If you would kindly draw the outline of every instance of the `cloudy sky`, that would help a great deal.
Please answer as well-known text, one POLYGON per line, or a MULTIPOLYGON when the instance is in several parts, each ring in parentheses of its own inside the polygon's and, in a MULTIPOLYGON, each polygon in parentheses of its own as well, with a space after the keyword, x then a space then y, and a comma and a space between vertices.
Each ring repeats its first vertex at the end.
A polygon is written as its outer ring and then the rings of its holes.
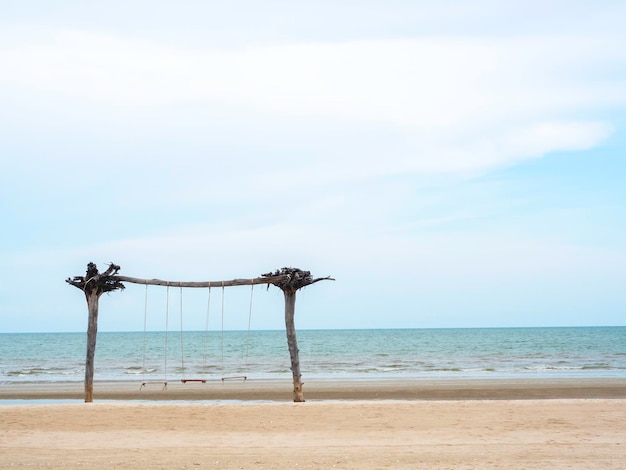
MULTIPOLYGON (((219 280, 254 276, 288 265, 337 279, 312 285, 299 295, 296 320, 298 328, 350 328, 623 325, 626 317, 626 29, 626 1, 327 1, 307 2, 105 1, 0 2, 0 220, 0 332, 85 330, 87 308, 81 293, 63 280, 83 273, 91 260, 103 270, 110 261, 120 265, 122 275, 173 280, 219 280)), ((100 330, 142 330, 144 317, 144 287, 128 284, 126 291, 101 298, 100 330)), ((252 328, 283 328, 282 293, 274 288, 254 291, 252 328)), ((225 291, 226 328, 247 328, 248 287, 225 291)), ((207 292, 184 292, 185 325, 190 328, 203 328, 207 292)), ((150 324, 157 329, 165 311, 165 289, 149 289, 150 324)), ((213 294, 213 316, 220 316, 219 292, 213 294)))

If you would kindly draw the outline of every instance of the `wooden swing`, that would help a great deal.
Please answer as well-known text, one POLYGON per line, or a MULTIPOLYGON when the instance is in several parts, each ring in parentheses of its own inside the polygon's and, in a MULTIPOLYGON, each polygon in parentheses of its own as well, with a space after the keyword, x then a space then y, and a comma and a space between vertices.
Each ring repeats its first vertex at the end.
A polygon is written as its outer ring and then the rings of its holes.
MULTIPOLYGON (((189 383, 201 383, 203 384, 207 382, 207 378, 189 379, 185 377, 184 353, 183 332, 183 316, 182 293, 182 287, 181 285, 180 298, 180 328, 181 340, 181 366, 183 377, 180 381, 184 384, 189 383)), ((206 361, 208 346, 208 333, 210 309, 211 291, 211 287, 208 287, 208 295, 206 317, 205 323, 204 338, 203 365, 203 370, 206 370, 206 361)))
MULTIPOLYGON (((246 338, 245 359, 246 369, 248 365, 248 359, 250 335, 254 287, 254 281, 252 281, 251 286, 250 300, 249 304, 248 321, 247 333, 246 338)), ((222 285, 221 310, 221 352, 222 372, 223 375, 225 369, 224 364, 224 300, 225 296, 224 285, 222 285)), ((226 376, 222 375, 221 379, 222 383, 228 380, 240 380, 247 381, 247 375, 226 376)))
POLYGON ((148 294, 148 283, 145 284, 144 309, 144 328, 142 360, 142 375, 143 379, 140 387, 140 391, 149 384, 152 383, 156 383, 163 384, 163 391, 167 388, 168 383, 167 376, 167 363, 168 341, 169 304, 169 285, 167 285, 166 294, 165 322, 164 343, 164 376, 163 381, 146 381, 146 355, 147 333, 148 294))

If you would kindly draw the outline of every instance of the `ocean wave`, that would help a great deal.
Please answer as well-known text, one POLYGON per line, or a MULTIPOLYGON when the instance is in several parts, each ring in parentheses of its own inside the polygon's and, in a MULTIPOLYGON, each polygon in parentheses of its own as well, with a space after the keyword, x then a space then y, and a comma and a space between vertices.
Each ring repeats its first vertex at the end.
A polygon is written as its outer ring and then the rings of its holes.
POLYGON ((609 370, 613 368, 608 364, 606 363, 597 363, 595 364, 591 364, 583 365, 580 370, 609 370))
POLYGON ((157 368, 150 368, 144 369, 141 367, 127 367, 129 368, 125 368, 125 374, 130 375, 138 375, 149 374, 157 372, 157 368))
POLYGON ((4 375, 11 377, 23 377, 31 375, 39 375, 30 370, 25 370, 27 371, 20 370, 18 371, 7 371, 4 375))
POLYGON ((78 371, 75 369, 70 369, 54 367, 30 367, 19 369, 6 371, 5 375, 9 377, 27 377, 31 376, 54 375, 73 375, 78 371))

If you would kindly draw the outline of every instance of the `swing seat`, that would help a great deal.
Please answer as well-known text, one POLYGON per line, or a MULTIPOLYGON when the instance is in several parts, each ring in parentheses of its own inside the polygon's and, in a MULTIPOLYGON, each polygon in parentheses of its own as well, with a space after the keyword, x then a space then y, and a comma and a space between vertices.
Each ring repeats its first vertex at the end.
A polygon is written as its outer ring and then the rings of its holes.
POLYGON ((222 376, 221 381, 224 382, 228 380, 235 380, 240 379, 244 381, 248 380, 247 379, 247 376, 243 376, 233 376, 223 377, 222 376))
POLYGON ((205 383, 208 381, 205 379, 181 379, 181 381, 184 385, 185 384, 189 382, 205 383))
POLYGON ((156 384, 163 385, 162 391, 163 389, 164 391, 167 387, 168 383, 167 381, 143 381, 140 387, 140 391, 141 390, 150 384, 156 384))

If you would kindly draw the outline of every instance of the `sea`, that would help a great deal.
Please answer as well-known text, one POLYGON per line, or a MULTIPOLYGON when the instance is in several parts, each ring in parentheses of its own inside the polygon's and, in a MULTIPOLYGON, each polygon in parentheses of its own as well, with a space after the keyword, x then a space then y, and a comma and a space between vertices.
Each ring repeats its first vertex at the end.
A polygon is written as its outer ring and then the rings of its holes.
MULTIPOLYGON (((351 330, 298 330, 297 335, 301 372, 304 380, 317 379, 477 378, 577 378, 626 378, 626 327, 551 327, 546 328, 355 329, 351 330)), ((94 380, 110 381, 215 380, 243 377, 250 379, 291 379, 290 360, 285 331, 256 331, 108 332, 98 332, 94 380)), ((83 381, 84 377, 86 333, 0 333, 0 383, 38 383, 83 381)))

